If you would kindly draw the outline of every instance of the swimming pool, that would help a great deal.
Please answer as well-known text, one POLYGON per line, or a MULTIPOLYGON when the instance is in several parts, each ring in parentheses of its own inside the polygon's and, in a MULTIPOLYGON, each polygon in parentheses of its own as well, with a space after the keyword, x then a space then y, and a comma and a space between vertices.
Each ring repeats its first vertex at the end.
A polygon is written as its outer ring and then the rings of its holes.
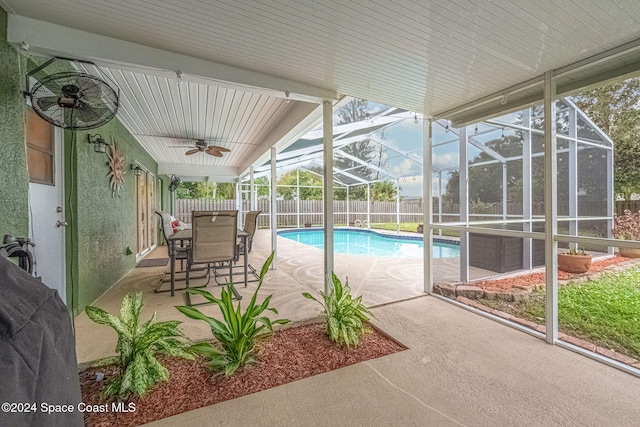
MULTIPOLYGON (((334 229, 334 249, 335 253, 391 258, 421 258, 423 254, 423 238, 416 236, 403 236, 387 235, 367 230, 341 229, 334 229)), ((283 230, 278 232, 279 236, 318 248, 323 250, 324 242, 324 229, 309 229, 283 230)), ((447 242, 434 239, 433 258, 454 257, 459 257, 459 245, 454 242, 447 242)))

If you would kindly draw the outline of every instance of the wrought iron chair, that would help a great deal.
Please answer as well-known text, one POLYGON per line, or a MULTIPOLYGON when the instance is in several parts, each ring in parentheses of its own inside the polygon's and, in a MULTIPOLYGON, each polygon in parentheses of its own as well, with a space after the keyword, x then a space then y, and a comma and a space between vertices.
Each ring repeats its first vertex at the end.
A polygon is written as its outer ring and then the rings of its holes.
MULTIPOLYGON (((208 269, 228 268, 230 277, 232 273, 233 263, 237 258, 237 219, 238 211, 192 211, 192 242, 188 252, 186 275, 186 287, 189 288, 190 282, 190 273, 196 265, 206 265, 208 269)), ((242 299, 235 288, 231 283, 230 288, 237 300, 242 299)), ((187 305, 192 305, 189 292, 186 292, 187 305)))

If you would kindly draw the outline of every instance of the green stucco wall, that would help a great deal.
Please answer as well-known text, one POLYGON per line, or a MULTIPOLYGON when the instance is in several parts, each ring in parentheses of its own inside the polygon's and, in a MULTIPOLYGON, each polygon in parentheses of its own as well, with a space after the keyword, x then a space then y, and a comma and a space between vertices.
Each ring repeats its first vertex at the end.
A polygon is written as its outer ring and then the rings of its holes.
POLYGON ((7 18, 6 12, 0 8, 0 219, 0 239, 6 234, 11 234, 15 236, 28 236, 28 179, 26 165, 26 154, 23 122, 25 101, 23 95, 22 73, 25 63, 19 64, 20 58, 15 49, 6 42, 7 18))
MULTIPOLYGON (((103 127, 87 131, 65 132, 65 151, 72 167, 67 167, 65 179, 67 192, 72 192, 72 205, 67 207, 67 221, 72 225, 67 229, 68 248, 67 252, 68 258, 77 260, 68 273, 68 293, 73 286, 73 306, 80 311, 106 291, 135 265, 135 255, 126 255, 127 246, 136 249, 136 238, 137 234, 135 177, 128 167, 136 161, 157 176, 157 164, 141 147, 118 120, 114 119, 103 127), (124 185, 119 195, 113 195, 110 185, 108 159, 106 154, 95 153, 87 138, 88 134, 100 134, 109 145, 115 141, 124 153, 126 171, 124 185)), ((158 199, 155 206, 159 206, 158 199)))
MULTIPOLYGON (((126 255, 126 248, 130 246, 135 252, 137 236, 135 179, 128 167, 136 161, 156 175, 156 207, 161 208, 161 201, 166 199, 164 187, 157 175, 157 163, 142 148, 116 118, 104 126, 90 131, 64 132, 65 218, 69 225, 66 230, 67 305, 77 314, 110 288, 135 266, 135 255, 126 255), (87 134, 101 134, 108 144, 115 140, 124 152, 126 172, 124 186, 119 196, 112 196, 108 175, 107 155, 95 153, 87 140, 87 134)), ((7 14, 0 7, 0 219, 0 239, 5 233, 28 236, 28 181, 24 135, 24 112, 25 106, 23 77, 34 65, 22 58, 13 47, 6 42, 7 14)), ((70 67, 60 60, 50 68, 48 72, 59 72, 70 67)), ((39 62, 43 59, 33 58, 39 62)))

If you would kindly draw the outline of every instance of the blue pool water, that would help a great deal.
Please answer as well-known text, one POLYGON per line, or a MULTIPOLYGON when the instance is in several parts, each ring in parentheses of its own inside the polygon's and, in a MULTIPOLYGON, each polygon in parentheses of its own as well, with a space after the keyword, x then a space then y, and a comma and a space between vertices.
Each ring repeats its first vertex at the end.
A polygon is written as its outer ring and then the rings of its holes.
MULTIPOLYGON (((421 237, 385 235, 367 230, 338 229, 334 231, 334 253, 392 258, 421 258, 423 254, 423 241, 421 237)), ((288 230, 278 231, 279 236, 318 248, 323 250, 324 240, 324 230, 320 229, 310 230, 288 230)), ((433 258, 454 257, 459 257, 459 245, 440 241, 434 240, 433 258)))

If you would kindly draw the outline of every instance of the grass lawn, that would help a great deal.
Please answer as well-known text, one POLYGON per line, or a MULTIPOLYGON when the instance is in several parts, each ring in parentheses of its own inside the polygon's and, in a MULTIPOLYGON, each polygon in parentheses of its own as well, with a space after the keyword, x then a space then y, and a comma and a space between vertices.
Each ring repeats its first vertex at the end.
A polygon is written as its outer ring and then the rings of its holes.
MULTIPOLYGON (((558 307, 559 331, 635 358, 640 358, 640 267, 636 267, 623 272, 605 274, 593 280, 563 285, 558 289, 558 307)), ((512 313, 538 323, 544 323, 545 313, 544 290, 531 293, 531 297, 518 306, 513 303, 509 303, 512 313)))

